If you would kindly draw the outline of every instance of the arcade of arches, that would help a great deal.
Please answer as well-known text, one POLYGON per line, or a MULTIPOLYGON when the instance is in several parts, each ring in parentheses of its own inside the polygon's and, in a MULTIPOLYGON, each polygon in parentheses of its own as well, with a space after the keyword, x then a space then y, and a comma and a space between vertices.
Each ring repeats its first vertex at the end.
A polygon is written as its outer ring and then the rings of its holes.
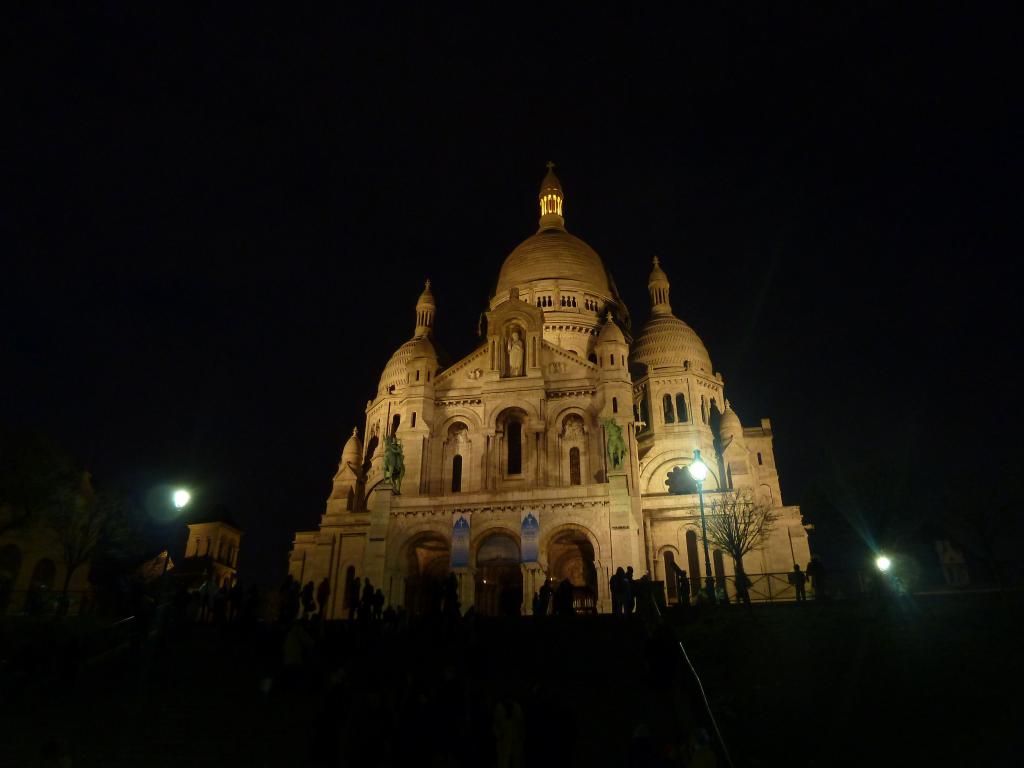
MULTIPOLYGON (((668 269, 694 277, 675 289, 686 296, 708 285, 699 265, 679 256, 624 277, 634 284, 646 281, 650 303, 636 322, 598 252, 567 228, 571 209, 560 181, 550 166, 538 190, 538 221, 497 268, 496 287, 476 328, 467 329, 466 354, 448 362, 434 344, 435 326, 445 316, 428 280, 417 299, 409 292, 408 321, 413 333, 405 339, 384 337, 372 326, 358 329, 364 339, 393 349, 366 404, 364 424, 346 442, 319 525, 294 534, 288 572, 302 583, 330 578, 336 601, 327 614, 341 617, 348 569, 383 590, 388 604, 419 613, 437 608, 442 583, 454 575, 462 608, 495 615, 527 610, 545 579, 566 580, 601 611, 611 610, 607 581, 619 566, 664 583, 670 596, 681 599, 673 565, 688 572, 693 590, 704 567, 692 532, 699 529, 699 496, 687 469, 698 449, 709 471, 703 486, 705 501, 728 489, 747 490, 774 509, 778 521, 770 538, 743 560, 746 573, 786 573, 811 559, 800 507, 783 504, 771 422, 766 418, 742 420, 726 396, 726 382, 696 330, 674 312, 668 269)), ((388 275, 392 305, 401 307, 401 275, 388 275)), ((712 565, 716 574, 732 576, 733 562, 718 555, 712 565)), ((720 320, 710 315, 699 320, 710 326, 720 320)), ((357 366, 345 374, 363 376, 357 366)))

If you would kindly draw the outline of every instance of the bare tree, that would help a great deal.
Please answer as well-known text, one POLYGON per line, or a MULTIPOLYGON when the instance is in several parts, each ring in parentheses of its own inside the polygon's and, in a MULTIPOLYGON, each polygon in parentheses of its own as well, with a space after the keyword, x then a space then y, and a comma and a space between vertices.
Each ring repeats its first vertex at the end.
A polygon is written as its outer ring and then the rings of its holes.
POLYGON ((123 538, 126 530, 124 504, 120 498, 109 494, 99 494, 93 489, 90 474, 84 471, 77 487, 59 493, 58 501, 45 517, 45 524, 60 549, 65 575, 62 591, 62 599, 66 597, 72 577, 82 566, 88 563, 103 549, 116 548, 123 538))
POLYGON ((737 591, 744 602, 749 602, 748 583, 743 566, 743 557, 761 546, 771 533, 778 516, 772 508, 756 501, 750 489, 741 489, 722 493, 712 499, 706 517, 708 543, 731 556, 735 565, 737 591))
POLYGON ((31 527, 55 508, 60 491, 74 485, 75 477, 72 461, 55 444, 37 434, 4 430, 0 432, 0 536, 31 527))

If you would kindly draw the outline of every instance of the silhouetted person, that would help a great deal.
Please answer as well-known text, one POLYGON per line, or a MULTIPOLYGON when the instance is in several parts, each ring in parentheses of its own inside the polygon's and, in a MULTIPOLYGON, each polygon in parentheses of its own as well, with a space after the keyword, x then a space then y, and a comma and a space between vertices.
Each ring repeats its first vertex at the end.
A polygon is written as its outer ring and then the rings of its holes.
POLYGON ((317 588, 317 599, 318 611, 321 616, 326 618, 326 612, 331 589, 329 578, 325 576, 317 588))
POLYGON ((535 616, 539 615, 540 599, 539 594, 535 591, 532 598, 531 603, 531 613, 535 616))
POLYGON ((303 618, 307 618, 316 611, 316 607, 314 597, 314 582, 310 579, 302 589, 301 594, 301 602, 303 618))
POLYGON ((294 617, 288 615, 288 610, 294 581, 290 573, 282 583, 278 591, 278 620, 283 623, 294 617))
POLYGON ((213 604, 213 619, 215 624, 219 625, 223 624, 226 617, 227 609, 227 604, 228 590, 223 584, 214 591, 213 604))
POLYGON ((751 603, 749 592, 751 583, 744 570, 741 568, 736 571, 735 578, 736 591, 738 600, 747 605, 751 603))
POLYGON ((355 577, 349 584, 347 588, 347 601, 348 619, 352 622, 356 617, 360 599, 360 587, 361 581, 359 577, 355 577))
POLYGON ((571 616, 575 613, 573 605, 573 586, 568 578, 563 578, 556 589, 554 597, 555 603, 555 611, 556 615, 571 616))
POLYGON ((796 597, 797 601, 806 601, 806 595, 805 588, 806 576, 801 570, 799 564, 794 564, 793 571, 789 576, 789 580, 794 586, 796 593, 796 597))
POLYGON ((677 598, 678 604, 684 607, 689 607, 690 602, 691 584, 686 571, 673 564, 677 571, 677 598))
POLYGON ((237 581, 230 589, 228 593, 228 617, 229 621, 235 621, 239 619, 242 611, 245 593, 239 581, 237 581))
POLYGON ((455 573, 449 572, 444 584, 443 601, 443 614, 450 617, 457 617, 461 614, 458 592, 458 579, 455 573))
POLYGON ((258 620, 260 615, 261 601, 261 595, 258 587, 253 583, 246 592, 242 608, 242 622, 247 625, 254 625, 258 620))
POLYGON ((806 568, 806 575, 811 580, 812 592, 815 600, 820 600, 826 598, 825 586, 826 576, 824 567, 817 556, 813 556, 808 564, 806 568))
POLYGON ((612 611, 613 615, 619 615, 623 614, 625 606, 625 585, 626 575, 624 569, 619 566, 609 581, 609 586, 612 602, 612 611))
POLYGON ((373 609, 373 620, 381 620, 385 601, 385 596, 382 590, 378 588, 373 595, 373 601, 372 605, 373 609))
POLYGON ((359 610, 359 617, 360 621, 369 621, 372 617, 374 589, 368 577, 364 583, 359 610))
POLYGON ((550 583, 550 579, 546 579, 539 592, 539 601, 540 615, 546 616, 551 602, 553 591, 550 583))
POLYGON ((636 586, 634 583, 633 570, 632 566, 628 566, 626 570, 625 587, 623 591, 624 601, 624 606, 626 615, 631 615, 635 612, 636 604, 636 586))
POLYGON ((217 591, 217 586, 211 577, 204 581, 199 590, 200 594, 200 603, 199 622, 206 622, 212 619, 213 607, 215 595, 217 591))

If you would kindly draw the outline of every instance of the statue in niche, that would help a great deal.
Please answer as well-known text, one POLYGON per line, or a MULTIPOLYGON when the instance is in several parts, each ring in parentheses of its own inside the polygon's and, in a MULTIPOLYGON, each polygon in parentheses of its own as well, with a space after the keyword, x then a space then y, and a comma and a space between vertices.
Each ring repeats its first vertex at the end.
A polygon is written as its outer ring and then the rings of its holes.
POLYGON ((511 336, 507 342, 508 365, 507 369, 509 377, 517 377, 523 375, 523 371, 525 359, 525 346, 521 338, 518 330, 512 330, 511 336))
POLYGON ((384 473, 385 479, 390 480, 395 493, 400 494, 401 485, 405 472, 403 451, 399 440, 393 435, 387 435, 384 440, 385 453, 384 458, 384 473))
POLYGON ((619 470, 623 468, 626 449, 622 428, 612 419, 607 419, 602 422, 605 429, 607 440, 607 449, 608 457, 614 470, 619 470))
POLYGON ((568 416, 564 423, 564 439, 571 440, 584 438, 584 431, 582 419, 577 416, 568 416))

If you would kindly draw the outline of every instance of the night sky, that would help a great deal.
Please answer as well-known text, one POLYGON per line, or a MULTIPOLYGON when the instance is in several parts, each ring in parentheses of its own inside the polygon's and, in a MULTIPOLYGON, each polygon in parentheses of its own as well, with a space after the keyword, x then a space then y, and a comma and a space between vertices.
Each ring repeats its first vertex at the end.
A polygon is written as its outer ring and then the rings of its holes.
POLYGON ((504 256, 537 228, 536 192, 550 158, 565 188, 567 228, 601 253, 639 328, 650 312, 645 282, 657 253, 672 282, 672 307, 703 339, 744 424, 771 417, 784 497, 819 528, 811 543, 836 561, 856 556, 842 541, 843 519, 868 502, 858 483, 874 465, 918 508, 959 504, 971 487, 1007 487, 1017 390, 1022 134, 1017 25, 984 3, 893 11, 890 3, 725 10, 704 3, 675 18, 646 15, 641 6, 566 16, 542 4, 502 17, 443 16, 434 8, 258 11, 249 6, 44 4, 7 8, 0 29, 7 50, 0 293, 0 423, 44 431, 77 455, 99 485, 116 485, 149 502, 169 483, 195 488, 197 510, 223 503, 243 526, 242 577, 270 582, 283 576, 291 534, 317 525, 343 445, 362 415, 389 355, 413 333, 415 301, 427 276, 434 282, 439 344, 453 362, 470 351, 504 256))

